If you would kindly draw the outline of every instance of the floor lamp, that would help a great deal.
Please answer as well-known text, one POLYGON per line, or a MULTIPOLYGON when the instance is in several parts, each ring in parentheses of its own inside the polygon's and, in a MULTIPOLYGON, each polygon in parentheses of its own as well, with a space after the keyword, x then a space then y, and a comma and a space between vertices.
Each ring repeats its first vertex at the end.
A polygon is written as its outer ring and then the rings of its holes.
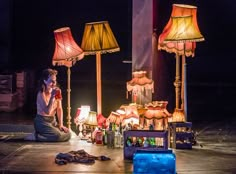
MULTIPOLYGON (((171 17, 172 23, 171 27, 170 25, 170 30, 165 39, 164 38, 164 42, 170 42, 174 43, 174 42, 183 44, 183 49, 184 53, 182 55, 182 90, 181 94, 182 100, 182 104, 183 106, 184 104, 184 85, 186 81, 185 72, 186 65, 185 64, 185 57, 186 43, 191 42, 196 42, 203 41, 204 39, 200 32, 195 26, 193 22, 193 16, 191 15, 189 16, 171 17)), ((178 117, 180 113, 177 113, 176 117, 178 117)), ((185 113, 185 120, 187 120, 186 115, 185 113)), ((181 110, 184 107, 182 106, 181 110)), ((174 120, 174 116, 173 114, 173 118, 174 120)))
POLYGON ((55 49, 53 57, 52 62, 53 65, 66 66, 67 68, 67 125, 70 131, 71 129, 71 111, 70 100, 71 86, 70 88, 71 71, 70 69, 77 60, 81 60, 84 56, 84 54, 82 50, 75 42, 72 36, 71 31, 69 27, 64 27, 53 31, 55 32, 54 33, 55 39, 55 49))
MULTIPOLYGON (((176 107, 175 111, 173 115, 178 115, 183 114, 181 115, 185 116, 185 120, 187 120, 187 104, 186 77, 186 68, 185 57, 190 57, 190 56, 194 57, 196 45, 196 41, 176 42, 164 42, 165 39, 169 32, 172 25, 172 19, 170 18, 168 22, 163 31, 159 37, 158 42, 158 50, 164 50, 171 53, 175 53, 176 55, 176 78, 174 84, 176 92, 176 107), (180 57, 182 54, 182 71, 180 74, 180 67, 181 61, 180 57), (180 92, 181 94, 181 108, 180 105, 180 92)), ((195 6, 183 4, 174 4, 172 5, 172 9, 171 16, 174 17, 192 15, 192 22, 194 25, 196 30, 199 32, 199 30, 197 22, 197 7, 195 6)))
POLYGON ((95 128, 98 124, 97 119, 97 113, 93 111, 90 111, 88 116, 85 121, 84 124, 89 126, 90 128, 91 133, 89 141, 88 139, 87 142, 92 142, 90 143, 94 142, 93 131, 94 133, 95 128))
POLYGON ((116 52, 120 50, 119 46, 107 21, 99 21, 101 22, 96 22, 86 23, 85 25, 84 32, 82 40, 81 48, 83 49, 85 55, 92 55, 96 54, 96 69, 97 89, 97 113, 98 115, 102 115, 102 93, 101 80, 102 82, 101 75, 101 54, 107 53, 116 52))

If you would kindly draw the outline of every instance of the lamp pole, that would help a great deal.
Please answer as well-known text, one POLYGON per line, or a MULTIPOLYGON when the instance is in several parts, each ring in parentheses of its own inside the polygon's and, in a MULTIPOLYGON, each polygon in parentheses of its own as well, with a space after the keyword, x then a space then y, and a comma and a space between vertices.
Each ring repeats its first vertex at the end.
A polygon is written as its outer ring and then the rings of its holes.
POLYGON ((96 53, 96 72, 97 70, 96 76, 97 80, 96 78, 97 82, 97 112, 98 116, 100 114, 102 114, 102 104, 101 106, 102 100, 102 95, 101 80, 101 52, 99 51, 97 52, 96 53))
POLYGON ((184 47, 184 54, 182 56, 182 83, 181 87, 182 85, 181 92, 181 109, 183 110, 185 117, 186 122, 187 120, 187 79, 186 74, 187 76, 186 70, 187 66, 185 56, 185 42, 183 43, 184 47))
POLYGON ((69 66, 68 65, 67 74, 67 125, 69 130, 71 130, 71 110, 70 99, 71 89, 70 85, 71 71, 69 66))
POLYGON ((176 109, 180 109, 180 97, 179 99, 180 93, 181 82, 180 79, 180 58, 178 52, 176 55, 176 75, 174 84, 175 88, 176 98, 176 109))

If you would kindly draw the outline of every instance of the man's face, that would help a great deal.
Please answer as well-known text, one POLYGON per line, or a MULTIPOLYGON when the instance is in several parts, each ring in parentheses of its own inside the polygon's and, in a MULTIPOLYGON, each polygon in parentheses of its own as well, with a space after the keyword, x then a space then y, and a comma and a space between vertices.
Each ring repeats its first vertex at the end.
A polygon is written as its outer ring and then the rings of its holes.
POLYGON ((48 89, 52 89, 56 87, 56 75, 51 75, 51 77, 50 75, 46 81, 44 81, 48 89))

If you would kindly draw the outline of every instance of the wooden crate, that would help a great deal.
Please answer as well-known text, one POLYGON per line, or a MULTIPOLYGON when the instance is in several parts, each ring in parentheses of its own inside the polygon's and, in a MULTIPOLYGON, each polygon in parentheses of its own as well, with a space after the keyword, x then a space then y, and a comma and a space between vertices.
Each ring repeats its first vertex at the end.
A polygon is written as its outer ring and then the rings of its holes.
POLYGON ((123 151, 124 155, 124 159, 127 159, 132 160, 133 158, 134 153, 138 150, 142 150, 146 149, 151 150, 155 150, 159 149, 160 150, 167 150, 168 148, 168 132, 166 131, 147 130, 146 130, 131 130, 127 131, 124 131, 124 146, 123 151), (143 146, 139 147, 135 146, 129 146, 127 145, 127 141, 128 137, 132 137, 153 138, 159 138, 163 140, 163 145, 161 146, 155 146, 145 147, 143 146))
POLYGON ((4 111, 9 112, 16 110, 18 107, 18 93, 16 92, 12 93, 6 94, 0 94, 0 111, 4 111))
POLYGON ((192 141, 191 143, 192 135, 192 123, 190 122, 170 122, 168 128, 168 132, 169 146, 170 148, 179 149, 192 149, 192 141))
POLYGON ((5 94, 14 93, 16 89, 16 82, 15 75, 13 74, 0 74, 0 94, 5 94))

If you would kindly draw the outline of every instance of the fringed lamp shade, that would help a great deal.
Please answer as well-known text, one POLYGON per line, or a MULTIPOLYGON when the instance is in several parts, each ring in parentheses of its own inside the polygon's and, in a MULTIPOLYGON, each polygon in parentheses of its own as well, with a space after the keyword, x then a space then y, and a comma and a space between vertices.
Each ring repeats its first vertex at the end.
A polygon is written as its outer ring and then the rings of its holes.
POLYGON ((81 48, 84 50, 85 54, 95 54, 98 52, 100 52, 102 54, 108 52, 115 52, 120 51, 120 50, 119 46, 107 21, 100 21, 102 22, 98 22, 86 23, 85 26, 81 48))
POLYGON ((109 126, 109 123, 116 123, 114 124, 119 125, 122 121, 119 113, 112 111, 108 117, 107 119, 107 123, 109 126))
POLYGON ((55 41, 55 49, 52 62, 53 65, 64 65, 68 67, 71 67, 75 61, 82 59, 84 56, 83 50, 77 45, 72 36, 71 31, 69 27, 64 27, 54 31, 55 41))
MULTIPOLYGON (((171 42, 165 43, 163 42, 166 36, 170 31, 170 28, 172 24, 172 22, 171 18, 170 18, 161 35, 159 36, 158 47, 159 50, 164 50, 171 53, 175 53, 183 56, 184 52, 186 56, 190 56, 194 57, 195 47, 196 49, 196 43, 194 42, 186 42, 185 45, 181 42, 171 42), (184 49, 185 46, 185 51, 184 49)), ((196 23, 196 26, 197 26, 197 20, 196 16, 197 12, 197 8, 198 7, 189 5, 181 4, 174 4, 173 3, 171 16, 173 17, 180 16, 192 15, 193 17, 194 26, 196 23)), ((198 27, 195 27, 198 29, 199 31, 198 27)))
POLYGON ((124 117, 123 118, 122 125, 128 125, 128 123, 131 123, 133 125, 139 125, 139 114, 137 108, 138 105, 134 104, 129 104, 129 105, 125 107, 125 111, 126 113, 124 117))
POLYGON ((172 19, 172 24, 170 28, 170 31, 166 37, 164 41, 165 42, 182 42, 184 43, 188 41, 191 42, 197 42, 204 41, 204 38, 200 32, 195 27, 193 23, 193 17, 191 16, 184 16, 182 17, 171 17, 172 19))
MULTIPOLYGON (((154 81, 146 77, 146 71, 137 71, 133 72, 133 78, 129 81, 127 83, 127 92, 133 92, 132 93, 132 102, 143 105, 144 104, 148 103, 152 101, 152 94, 154 91, 154 81)), ((127 94, 127 99, 128 97, 128 93, 127 94)))
MULTIPOLYGON (((170 32, 170 28, 172 24, 172 19, 170 18, 168 22, 163 31, 159 37, 158 44, 158 49, 160 50, 164 50, 171 53, 175 53, 181 55, 183 55, 185 52, 185 56, 189 57, 190 56, 194 57, 195 52, 196 44, 195 42, 186 41, 185 44, 181 42, 172 42, 164 43, 164 41, 169 32, 170 32), (185 51, 184 49, 185 47, 185 51)), ((197 31, 200 31, 198 27, 197 20, 197 8, 196 6, 181 4, 173 4, 172 9, 171 17, 185 16, 192 15, 193 17, 192 21, 194 26, 197 31)))

